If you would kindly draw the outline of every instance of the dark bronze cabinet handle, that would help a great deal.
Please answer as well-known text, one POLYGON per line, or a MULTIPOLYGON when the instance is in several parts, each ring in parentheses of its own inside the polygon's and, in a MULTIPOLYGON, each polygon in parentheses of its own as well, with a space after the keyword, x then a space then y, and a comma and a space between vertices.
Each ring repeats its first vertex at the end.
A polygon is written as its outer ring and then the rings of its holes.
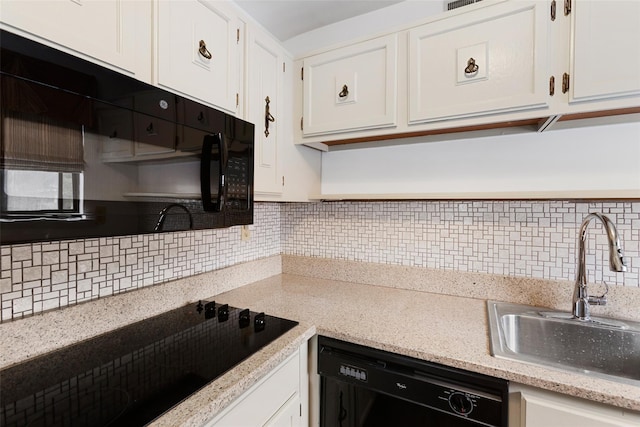
POLYGON ((471 74, 475 73, 479 70, 479 66, 477 65, 475 60, 474 58, 470 58, 467 62, 467 66, 464 71, 465 71, 465 74, 471 74))
POLYGON ((203 57, 207 59, 211 59, 212 57, 212 55, 208 50, 206 46, 206 44, 204 40, 200 40, 199 45, 199 54, 203 56, 203 57))
POLYGON ((347 97, 349 93, 347 85, 343 85, 342 91, 340 92, 338 96, 341 98, 343 98, 347 97))
POLYGON ((269 137, 269 123, 271 122, 275 122, 275 118, 271 115, 270 111, 270 99, 268 95, 265 99, 265 132, 264 130, 265 137, 269 137))

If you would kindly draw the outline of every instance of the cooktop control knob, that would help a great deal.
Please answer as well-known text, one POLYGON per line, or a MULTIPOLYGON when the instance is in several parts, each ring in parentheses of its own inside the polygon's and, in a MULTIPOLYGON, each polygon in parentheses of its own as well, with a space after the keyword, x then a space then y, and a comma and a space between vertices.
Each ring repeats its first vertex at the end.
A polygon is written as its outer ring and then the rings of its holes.
POLYGON ((449 397, 449 403, 452 410, 456 413, 462 415, 468 415, 473 409, 473 402, 470 397, 460 392, 453 392, 449 397))
POLYGON ((243 309, 239 314, 239 325, 240 329, 248 327, 250 324, 250 310, 248 309, 243 309))
POLYGON ((210 319, 215 317, 215 308, 216 306, 215 301, 211 301, 213 302, 209 302, 204 305, 205 319, 210 319))
POLYGON ((203 310, 203 305, 201 300, 199 300, 197 306, 196 305, 196 310, 198 313, 199 315, 203 310))
POLYGON ((255 332, 259 332, 264 330, 266 325, 265 312, 260 312, 262 313, 257 314, 254 319, 254 326, 255 332))
POLYGON ((221 322, 227 321, 229 317, 229 308, 228 304, 224 304, 218 308, 218 321, 221 322))

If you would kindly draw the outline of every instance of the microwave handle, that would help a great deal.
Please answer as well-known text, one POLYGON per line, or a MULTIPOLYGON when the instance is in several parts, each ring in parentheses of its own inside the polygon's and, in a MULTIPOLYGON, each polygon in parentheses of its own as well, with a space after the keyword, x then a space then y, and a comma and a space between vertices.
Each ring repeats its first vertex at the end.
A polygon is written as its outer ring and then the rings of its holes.
POLYGON ((222 139, 220 134, 214 135, 206 135, 203 140, 200 170, 201 192, 203 207, 203 211, 214 212, 221 212, 223 205, 223 195, 225 176, 223 167, 224 163, 223 154, 222 139), (215 143, 218 147, 218 151, 220 154, 220 166, 219 170, 220 176, 218 181, 219 187, 215 204, 211 199, 211 175, 212 149, 215 143))

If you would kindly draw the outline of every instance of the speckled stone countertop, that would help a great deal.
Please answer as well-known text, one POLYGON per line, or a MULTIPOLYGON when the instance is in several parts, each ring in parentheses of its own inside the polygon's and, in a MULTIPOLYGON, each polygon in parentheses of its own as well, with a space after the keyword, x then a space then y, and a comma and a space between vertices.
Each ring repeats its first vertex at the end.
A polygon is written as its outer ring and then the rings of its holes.
POLYGON ((640 411, 640 387, 492 357, 490 351, 486 300, 351 283, 283 274, 226 293, 221 296, 231 304, 242 305, 249 304, 259 310, 267 310, 276 315, 302 320, 315 325, 319 334, 430 361, 506 379, 520 383, 633 410, 640 411))
MULTIPOLYGON (((218 301, 298 321, 300 324, 181 403, 154 422, 153 426, 199 426, 214 416, 276 366, 316 333, 393 352, 510 380, 516 382, 640 412, 640 387, 492 357, 490 351, 486 300, 491 299, 551 307, 565 304, 571 291, 570 285, 474 274, 439 271, 297 257, 276 256, 176 281, 16 321, 0 324, 0 368, 108 331, 199 299, 214 297, 218 301), (162 301, 162 303, 149 305, 149 301, 162 301)), ((639 294, 637 289, 615 289, 612 301, 628 301, 628 307, 612 305, 608 310, 617 309, 626 317, 633 317, 639 294)))

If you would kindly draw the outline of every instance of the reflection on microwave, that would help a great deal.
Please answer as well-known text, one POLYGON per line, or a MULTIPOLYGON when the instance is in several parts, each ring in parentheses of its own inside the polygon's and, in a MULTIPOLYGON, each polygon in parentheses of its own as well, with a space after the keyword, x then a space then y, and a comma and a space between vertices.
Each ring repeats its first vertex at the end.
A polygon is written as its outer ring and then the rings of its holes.
POLYGON ((193 218, 190 211, 183 204, 177 203, 172 203, 167 206, 160 211, 158 221, 154 229, 155 232, 162 231, 167 217, 168 211, 173 208, 177 208, 182 210, 187 214, 188 220, 189 225, 188 230, 193 230, 193 218))
POLYGON ((5 31, 0 31, 1 142, 0 149, 0 244, 7 244, 76 238, 102 237, 217 228, 253 224, 254 125, 204 105, 5 31))

